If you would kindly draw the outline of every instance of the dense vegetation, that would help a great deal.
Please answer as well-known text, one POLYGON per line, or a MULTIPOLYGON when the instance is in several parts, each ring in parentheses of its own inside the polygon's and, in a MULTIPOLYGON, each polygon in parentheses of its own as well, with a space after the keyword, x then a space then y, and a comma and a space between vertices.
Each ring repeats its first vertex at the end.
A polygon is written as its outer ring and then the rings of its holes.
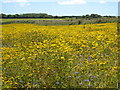
MULTIPOLYGON (((117 72, 118 66, 118 44, 117 40, 118 38, 119 32, 117 32, 117 26, 118 18, 114 16, 103 16, 96 14, 87 15, 79 16, 54 16, 43 13, 37 14, 33 13, 31 14, 19 14, 11 15, 1 14, 0 16, 1 20, 0 24, 7 24, 5 25, 1 25, 3 29, 2 32, 2 59, 3 57, 2 64, 3 68, 2 69, 3 74, 2 75, 3 88, 60 88, 58 87, 65 88, 89 88, 87 87, 94 88, 117 88, 118 76, 117 72), (61 25, 59 26, 52 26, 54 25, 61 25), (36 23, 38 25, 32 25, 36 23), (44 26, 37 26, 42 25, 44 26)), ((118 24, 118 31, 119 29, 119 22, 118 24)))
POLYGON ((50 25, 76 25, 85 24, 83 25, 88 24, 103 23, 117 23, 118 21, 118 19, 116 18, 100 18, 86 19, 85 18, 77 19, 72 18, 70 19, 71 18, 63 19, 32 19, 34 18, 30 19, 25 19, 27 18, 23 19, 2 19, 1 22, 2 20, 1 24, 5 24, 20 23, 25 23, 34 24, 47 26, 50 25))
POLYGON ((79 16, 54 16, 43 13, 38 14, 32 13, 28 14, 19 14, 11 15, 1 14, 0 16, 2 19, 0 23, 3 24, 19 23, 27 23, 31 24, 46 25, 44 26, 51 25, 73 25, 88 24, 103 23, 116 23, 118 22, 118 18, 114 16, 103 16, 96 14, 87 15, 79 16))
MULTIPOLYGON (((103 24, 93 24, 83 25, 49 26, 42 26, 30 24, 10 24, 2 25, 3 28, 2 33, 2 44, 3 42, 2 51, 2 76, 3 88, 117 88, 118 78, 118 70, 117 72, 118 66, 118 46, 117 37, 118 39, 117 30, 117 23, 105 23, 103 24)), ((111 89, 114 90, 116 89, 111 89)))
POLYGON ((78 19, 79 18, 100 18, 104 17, 115 18, 115 16, 102 16, 97 14, 93 14, 89 15, 89 14, 81 16, 55 16, 49 15, 45 13, 38 13, 40 14, 34 13, 29 13, 27 14, 14 14, 16 15, 8 14, 9 15, 5 14, 0 14, 0 18, 74 18, 78 19))

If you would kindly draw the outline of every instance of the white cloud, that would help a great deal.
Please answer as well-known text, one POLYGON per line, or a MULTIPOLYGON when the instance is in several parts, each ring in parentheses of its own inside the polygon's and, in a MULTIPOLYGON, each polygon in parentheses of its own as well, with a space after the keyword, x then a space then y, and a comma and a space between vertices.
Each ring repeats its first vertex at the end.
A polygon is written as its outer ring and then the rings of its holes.
POLYGON ((84 0, 73 0, 69 1, 64 1, 58 2, 58 4, 63 5, 69 5, 82 4, 86 4, 86 1, 84 0))
POLYGON ((20 6, 26 6, 30 5, 28 0, 4 0, 3 3, 19 3, 20 6))
POLYGON ((105 0, 102 0, 98 1, 102 4, 107 2, 105 0))
POLYGON ((19 5, 23 7, 24 6, 29 6, 31 4, 27 3, 20 3, 19 5))

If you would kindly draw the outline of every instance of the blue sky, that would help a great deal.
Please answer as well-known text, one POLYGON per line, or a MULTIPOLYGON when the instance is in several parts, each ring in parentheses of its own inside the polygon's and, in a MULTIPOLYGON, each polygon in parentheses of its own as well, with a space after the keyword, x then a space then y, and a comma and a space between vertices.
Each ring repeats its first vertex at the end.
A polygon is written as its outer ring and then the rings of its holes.
POLYGON ((117 16, 118 14, 118 1, 114 0, 33 0, 35 1, 31 0, 2 0, 0 1, 2 4, 2 11, 1 11, 2 13, 11 14, 15 14, 32 13, 46 13, 52 15, 82 15, 91 14, 93 13, 103 15, 112 15, 117 16))

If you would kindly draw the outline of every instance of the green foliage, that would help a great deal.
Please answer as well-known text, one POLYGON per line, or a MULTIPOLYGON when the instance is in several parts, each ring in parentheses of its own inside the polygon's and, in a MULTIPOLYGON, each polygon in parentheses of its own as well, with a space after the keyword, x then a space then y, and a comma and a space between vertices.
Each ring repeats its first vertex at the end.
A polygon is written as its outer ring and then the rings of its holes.
POLYGON ((81 16, 55 16, 49 15, 45 13, 34 13, 20 14, 13 14, 15 15, 10 14, 6 15, 8 14, 2 14, 4 13, 0 14, 0 18, 69 18, 69 19, 73 18, 71 19, 76 18, 74 19, 83 18, 99 18, 104 17, 115 18, 115 16, 102 16, 97 14, 93 14, 89 15, 89 14, 81 16))
POLYGON ((23 19, 2 19, 2 20, 1 24, 5 24, 20 23, 28 23, 42 25, 48 26, 49 25, 73 25, 88 24, 103 23, 117 23, 118 21, 118 19, 116 18, 109 18, 103 17, 105 18, 91 18, 87 19, 83 18, 79 19, 73 18, 57 19, 25 19, 27 18, 23 19))
POLYGON ((2 14, 1 13, 0 17, 3 18, 1 22, 0 23, 3 24, 19 23, 28 23, 42 25, 46 25, 44 26, 51 25, 75 25, 84 24, 88 24, 103 23, 116 23, 118 22, 118 18, 114 16, 102 16, 97 14, 93 14, 89 15, 89 14, 81 16, 55 16, 49 15, 45 13, 28 13, 26 14, 17 14, 13 15, 9 14, 10 15, 2 14))

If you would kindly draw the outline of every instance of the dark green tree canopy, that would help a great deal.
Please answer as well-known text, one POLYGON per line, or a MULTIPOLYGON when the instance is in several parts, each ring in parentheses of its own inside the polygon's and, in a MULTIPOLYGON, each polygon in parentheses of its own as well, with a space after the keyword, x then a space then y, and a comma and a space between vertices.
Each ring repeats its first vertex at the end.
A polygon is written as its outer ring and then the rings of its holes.
POLYGON ((19 14, 13 14, 15 15, 9 14, 5 14, 1 13, 0 16, 0 18, 77 18, 75 19, 80 18, 95 18, 108 17, 116 17, 114 16, 102 16, 97 14, 93 14, 89 15, 89 14, 81 16, 55 16, 49 15, 45 13, 33 13, 19 14))

